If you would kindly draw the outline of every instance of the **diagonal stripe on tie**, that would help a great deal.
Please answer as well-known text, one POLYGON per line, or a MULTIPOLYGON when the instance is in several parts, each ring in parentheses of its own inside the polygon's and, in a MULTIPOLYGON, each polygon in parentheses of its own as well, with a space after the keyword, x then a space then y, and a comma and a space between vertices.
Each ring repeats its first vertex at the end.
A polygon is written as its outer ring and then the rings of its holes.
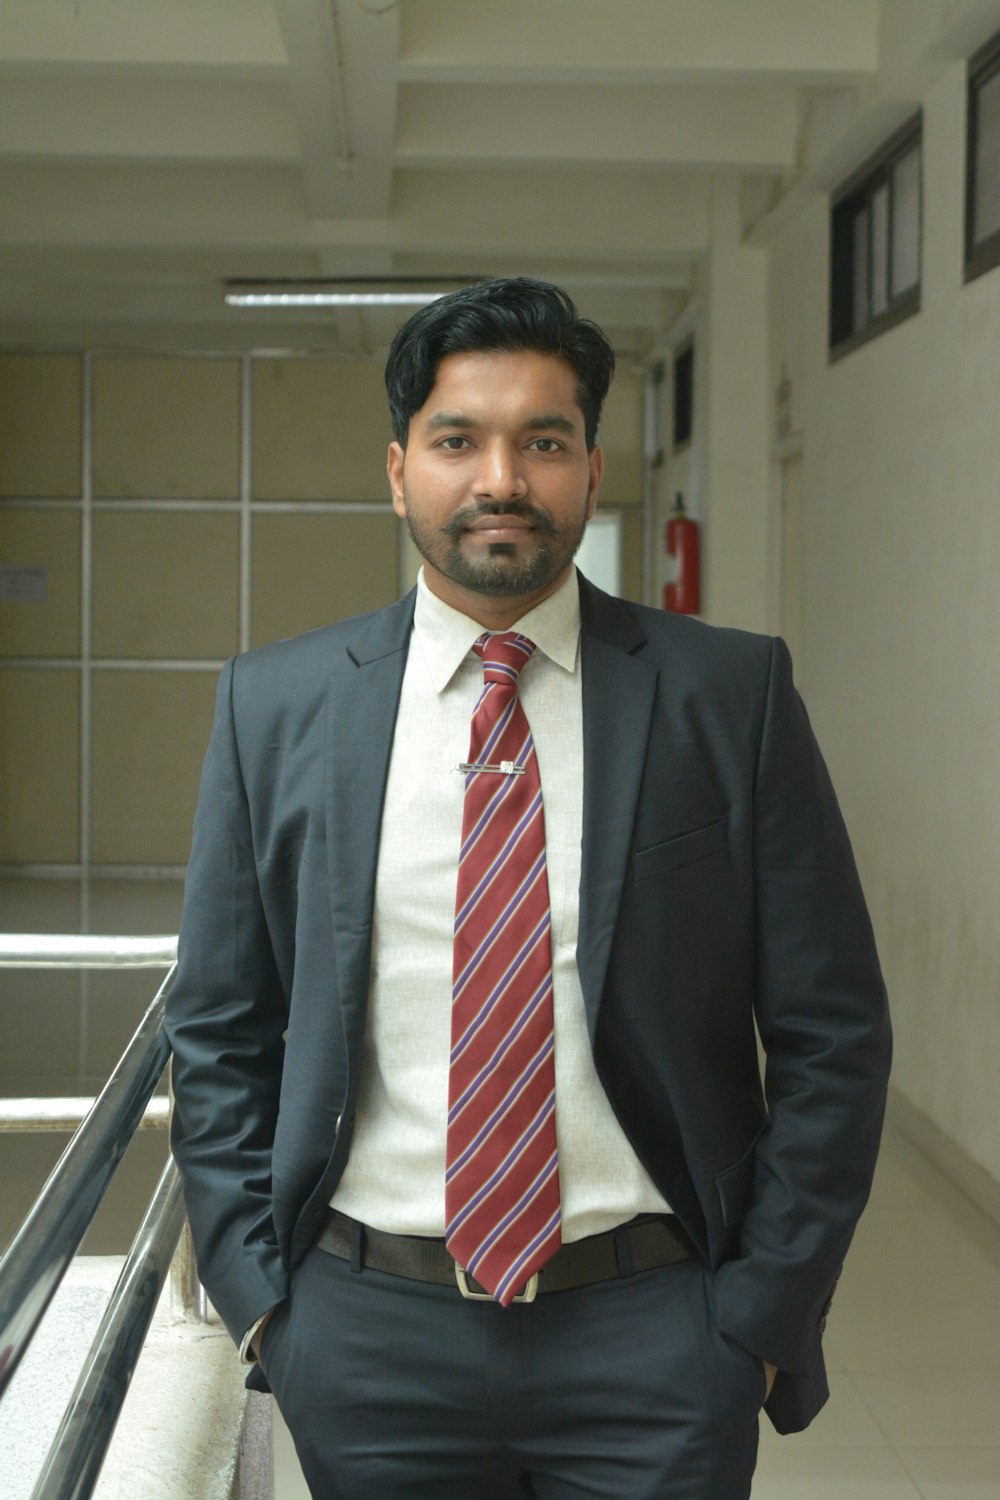
POLYGON ((533 643, 514 632, 481 637, 474 648, 484 661, 484 688, 473 714, 468 765, 512 763, 522 774, 474 770, 467 773, 456 905, 446 1178, 446 1242, 453 1257, 505 1306, 562 1243, 556 1139, 550 919, 542 797, 534 744, 517 692, 520 671, 535 650, 533 643))

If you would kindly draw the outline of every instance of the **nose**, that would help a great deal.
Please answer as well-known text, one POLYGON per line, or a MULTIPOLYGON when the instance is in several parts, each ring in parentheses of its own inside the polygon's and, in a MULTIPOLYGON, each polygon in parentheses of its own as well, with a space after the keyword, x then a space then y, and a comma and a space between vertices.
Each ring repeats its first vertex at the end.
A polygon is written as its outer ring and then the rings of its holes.
POLYGON ((480 461, 474 479, 474 493, 478 499, 505 502, 515 498, 522 498, 527 492, 527 482, 523 469, 523 459, 517 446, 504 441, 498 440, 484 444, 480 452, 480 461))

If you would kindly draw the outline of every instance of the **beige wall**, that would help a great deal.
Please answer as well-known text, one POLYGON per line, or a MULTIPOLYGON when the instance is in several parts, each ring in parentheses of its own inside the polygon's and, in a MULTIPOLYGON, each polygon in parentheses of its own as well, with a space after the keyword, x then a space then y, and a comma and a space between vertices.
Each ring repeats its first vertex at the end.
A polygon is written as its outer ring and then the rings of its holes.
POLYGON ((101 356, 94 363, 93 430, 93 494, 100 497, 234 499, 240 494, 239 446, 240 365, 235 359, 212 359, 101 356))
MULTIPOLYGON (((41 597, 0 601, 0 870, 5 926, 13 930, 176 931, 201 759, 209 731, 218 665, 238 649, 389 602, 399 594, 400 525, 388 510, 384 463, 388 430, 378 367, 311 360, 144 356, 0 356, 0 565, 45 569, 41 597)), ((136 1023, 154 982, 148 973, 80 977, 1 972, 5 1046, 0 1064, 0 1092, 77 1092, 100 1084, 136 1023)))
POLYGON ((0 496, 28 496, 42 498, 79 496, 82 481, 81 471, 82 394, 80 357, 74 355, 21 357, 0 355, 0 496))
POLYGON ((768 440, 768 401, 763 378, 767 351, 767 253, 742 243, 739 227, 739 193, 736 179, 721 178, 713 186, 711 205, 712 239, 695 333, 696 396, 703 397, 694 435, 704 481, 700 509, 705 545, 702 585, 702 614, 713 624, 759 630, 766 628, 768 440))
POLYGON ((317 359, 260 359, 253 363, 253 496, 261 500, 324 500, 385 501, 388 493, 385 469, 387 446, 392 437, 381 366, 374 362, 366 364, 317 359))
POLYGON ((1000 424, 996 418, 1000 370, 1000 270, 962 285, 964 66, 956 63, 925 96, 923 309, 917 316, 831 365, 826 357, 827 205, 820 197, 806 203, 773 248, 770 271, 771 391, 786 368, 803 456, 803 542, 802 651, 797 667, 855 839, 894 1003, 897 1039, 896 1086, 976 1161, 1000 1179, 1000 1135, 996 1128, 996 1081, 1000 1042, 1000 925, 995 912, 1000 873, 1000 424))

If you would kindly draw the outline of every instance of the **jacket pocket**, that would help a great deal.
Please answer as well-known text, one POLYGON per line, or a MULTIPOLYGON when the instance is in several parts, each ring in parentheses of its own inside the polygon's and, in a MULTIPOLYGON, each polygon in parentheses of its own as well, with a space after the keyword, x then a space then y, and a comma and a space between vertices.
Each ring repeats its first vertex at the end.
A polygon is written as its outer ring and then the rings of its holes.
POLYGON ((754 1165, 756 1148, 764 1126, 760 1126, 743 1154, 731 1165, 715 1175, 715 1182, 720 1200, 723 1224, 728 1230, 739 1222, 745 1210, 752 1191, 754 1165))
POLYGON ((633 857, 633 871, 637 881, 646 880, 709 857, 725 849, 726 843, 725 820, 720 819, 715 822, 675 836, 636 852, 633 857))

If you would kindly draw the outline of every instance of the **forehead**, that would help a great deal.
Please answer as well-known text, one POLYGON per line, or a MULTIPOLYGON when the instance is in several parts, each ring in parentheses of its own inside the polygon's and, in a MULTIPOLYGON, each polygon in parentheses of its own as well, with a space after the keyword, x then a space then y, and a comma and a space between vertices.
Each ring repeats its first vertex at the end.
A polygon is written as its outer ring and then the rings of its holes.
POLYGON ((455 411, 482 418, 503 420, 543 412, 558 412, 573 421, 583 421, 578 399, 577 378, 571 365, 561 357, 534 351, 470 351, 446 355, 440 362, 434 384, 425 403, 415 416, 426 419, 441 411, 455 411))

